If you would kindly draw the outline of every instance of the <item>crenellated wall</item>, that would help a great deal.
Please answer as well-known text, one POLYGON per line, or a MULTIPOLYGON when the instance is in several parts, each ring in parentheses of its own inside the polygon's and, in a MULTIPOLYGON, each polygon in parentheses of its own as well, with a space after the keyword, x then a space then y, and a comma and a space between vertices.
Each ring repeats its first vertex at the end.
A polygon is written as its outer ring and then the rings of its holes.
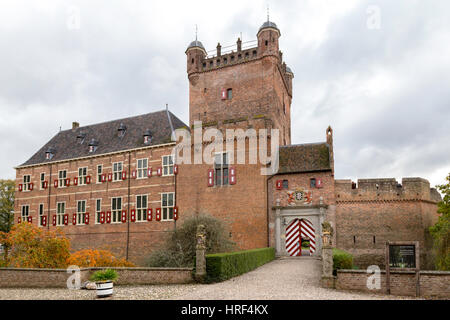
POLYGON ((336 208, 336 226, 337 232, 336 239, 337 247, 350 252, 354 255, 356 265, 363 267, 374 264, 384 267, 385 241, 419 241, 421 249, 421 264, 423 268, 433 268, 432 247, 431 239, 428 231, 429 227, 435 224, 438 218, 436 204, 440 199, 440 195, 435 189, 431 189, 428 181, 421 178, 403 178, 401 183, 393 179, 360 179, 357 184, 349 180, 335 180, 336 208))

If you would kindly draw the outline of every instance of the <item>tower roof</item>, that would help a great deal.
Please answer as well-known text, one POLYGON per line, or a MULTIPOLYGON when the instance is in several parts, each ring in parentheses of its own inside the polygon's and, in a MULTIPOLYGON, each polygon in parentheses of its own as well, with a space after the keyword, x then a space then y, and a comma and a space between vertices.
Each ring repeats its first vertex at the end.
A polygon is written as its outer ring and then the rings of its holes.
POLYGON ((293 72, 291 68, 287 66, 286 67, 286 71, 287 73, 291 73, 293 76, 293 72))
POLYGON ((187 48, 187 50, 186 51, 192 48, 199 48, 206 51, 203 45, 200 41, 196 40, 195 40, 191 42, 187 48))
POLYGON ((266 29, 270 28, 275 29, 281 34, 280 30, 279 29, 275 23, 268 20, 260 27, 260 28, 258 32, 258 33, 265 29, 266 29))

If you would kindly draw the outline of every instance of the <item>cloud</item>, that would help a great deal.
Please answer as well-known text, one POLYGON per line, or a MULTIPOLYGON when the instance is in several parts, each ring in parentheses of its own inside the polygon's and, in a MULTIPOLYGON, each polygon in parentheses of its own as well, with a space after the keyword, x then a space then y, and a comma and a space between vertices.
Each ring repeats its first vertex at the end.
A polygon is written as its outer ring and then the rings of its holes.
MULTIPOLYGON (((266 1, 228 1, 227 5, 209 1, 126 1, 34 1, 2 1, 0 12, 0 112, 0 148, 8 153, 0 159, 0 177, 12 178, 16 175, 12 167, 25 161, 61 128, 70 128, 72 121, 78 121, 83 125, 164 109, 166 102, 173 112, 188 123, 188 83, 186 73, 185 48, 194 39, 196 23, 199 37, 208 51, 214 51, 218 41, 224 46, 233 44, 242 33, 243 41, 254 40, 259 27, 266 19, 266 1), (69 27, 78 9, 79 29, 69 27)), ((450 21, 447 16, 450 5, 447 1, 305 1, 274 1, 270 3, 270 17, 281 29, 280 47, 287 63, 295 72, 292 123, 292 143, 324 141, 326 127, 330 124, 335 128, 336 178, 348 178, 420 176, 430 179, 432 185, 443 182, 446 173, 450 172, 449 122, 450 118, 450 21), (367 24, 369 5, 380 8, 380 29, 368 29, 367 24)))

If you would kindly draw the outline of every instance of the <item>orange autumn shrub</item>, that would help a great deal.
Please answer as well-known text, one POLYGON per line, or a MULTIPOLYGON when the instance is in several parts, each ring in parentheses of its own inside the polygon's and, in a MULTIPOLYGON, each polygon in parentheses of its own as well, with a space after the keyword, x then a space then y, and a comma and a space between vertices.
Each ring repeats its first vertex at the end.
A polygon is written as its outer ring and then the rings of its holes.
POLYGON ((38 227, 26 222, 13 226, 10 232, 2 236, 4 243, 8 248, 8 252, 4 258, 6 266, 21 268, 66 268, 66 261, 70 255, 70 241, 65 236, 63 232, 59 229, 51 231, 38 227))
POLYGON ((120 259, 114 256, 110 251, 104 250, 97 250, 88 249, 84 250, 81 250, 71 254, 67 261, 67 265, 75 265, 81 267, 135 267, 135 265, 128 261, 124 259, 120 259))

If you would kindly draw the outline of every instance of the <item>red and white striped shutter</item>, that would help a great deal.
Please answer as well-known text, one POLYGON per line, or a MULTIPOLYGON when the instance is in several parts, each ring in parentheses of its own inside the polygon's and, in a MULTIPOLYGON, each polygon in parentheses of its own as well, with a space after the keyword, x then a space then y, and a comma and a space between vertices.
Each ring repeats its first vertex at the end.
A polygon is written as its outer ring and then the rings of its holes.
POLYGON ((178 165, 174 165, 174 174, 177 175, 178 173, 179 168, 178 165))
POLYGON ((35 184, 31 183, 29 185, 29 190, 32 191, 34 187, 34 185, 35 184))
POLYGON ((111 222, 111 211, 107 211, 106 214, 106 223, 110 224, 111 222))
POLYGON ((127 173, 128 172, 124 171, 122 173, 122 180, 126 180, 127 178, 127 173))
POLYGON ((32 216, 30 216, 27 218, 27 222, 32 223, 32 216))
POLYGON ((101 212, 100 215, 100 223, 103 224, 105 223, 105 212, 101 212))
POLYGON ((86 213, 85 216, 85 224, 88 225, 89 225, 89 213, 86 213))
POLYGON ((107 179, 107 175, 106 174, 102 174, 101 177, 101 182, 104 183, 105 183, 107 179))
POLYGON ((113 177, 112 173, 108 173, 108 181, 111 182, 112 181, 112 177, 113 177))
POLYGON ((207 183, 208 187, 213 187, 214 185, 214 171, 213 169, 209 169, 208 172, 208 178, 207 183))
POLYGON ((54 216, 53 214, 52 221, 53 226, 56 226, 57 222, 57 218, 55 214, 54 216))
POLYGON ((177 221, 178 219, 178 207, 174 207, 173 210, 173 220, 177 221))
POLYGON ((153 217, 153 211, 152 209, 148 209, 147 212, 147 221, 152 221, 153 217))
POLYGON ((137 170, 133 170, 132 173, 132 178, 135 179, 137 178, 137 170))
POLYGON ((74 185, 77 186, 78 184, 78 177, 74 177, 74 185))
POLYGON ((147 177, 150 177, 148 178, 152 177, 152 168, 148 168, 147 173, 147 177))
POLYGON ((282 180, 277 180, 276 183, 276 189, 278 190, 282 190, 282 180))
POLYGON ((77 215, 75 212, 73 215, 72 224, 75 225, 77 224, 77 215))
POLYGON ((18 189, 20 192, 23 190, 23 185, 21 184, 19 184, 18 189))
POLYGON ((227 91, 226 89, 222 89, 221 92, 221 98, 222 100, 226 100, 227 98, 227 91))
POLYGON ((316 187, 319 188, 323 188, 323 182, 322 178, 318 178, 316 183, 316 187))
POLYGON ((230 170, 230 185, 235 185, 237 181, 236 180, 236 169, 233 167, 231 167, 230 170))
POLYGON ((45 216, 42 216, 42 226, 45 227, 47 226, 47 216, 43 215, 45 216))
POLYGON ((157 208, 156 211, 156 221, 160 221, 161 219, 161 208, 157 208))
POLYGON ((22 219, 19 215, 18 220, 19 225, 21 222, 22 224, 22 219))
POLYGON ((64 225, 68 225, 69 216, 70 215, 66 214, 64 216, 64 225))
POLYGON ((54 183, 54 187, 57 188, 58 188, 58 183, 59 185, 58 180, 55 180, 54 183))
POLYGON ((158 176, 162 176, 162 169, 163 168, 159 167, 157 169, 157 174, 158 176))
POLYGON ((48 187, 48 181, 44 181, 43 186, 44 189, 47 189, 48 187))
POLYGON ((136 213, 135 209, 132 209, 130 213, 130 220, 131 222, 135 222, 136 220, 136 213))
POLYGON ((91 176, 89 175, 90 176, 86 176, 86 184, 90 184, 91 182, 91 176))
POLYGON ((121 216, 122 220, 121 218, 122 223, 126 223, 127 219, 127 212, 128 211, 124 210, 122 212, 122 218, 121 216))
POLYGON ((66 178, 65 181, 65 186, 69 187, 70 185, 70 178, 66 178))

